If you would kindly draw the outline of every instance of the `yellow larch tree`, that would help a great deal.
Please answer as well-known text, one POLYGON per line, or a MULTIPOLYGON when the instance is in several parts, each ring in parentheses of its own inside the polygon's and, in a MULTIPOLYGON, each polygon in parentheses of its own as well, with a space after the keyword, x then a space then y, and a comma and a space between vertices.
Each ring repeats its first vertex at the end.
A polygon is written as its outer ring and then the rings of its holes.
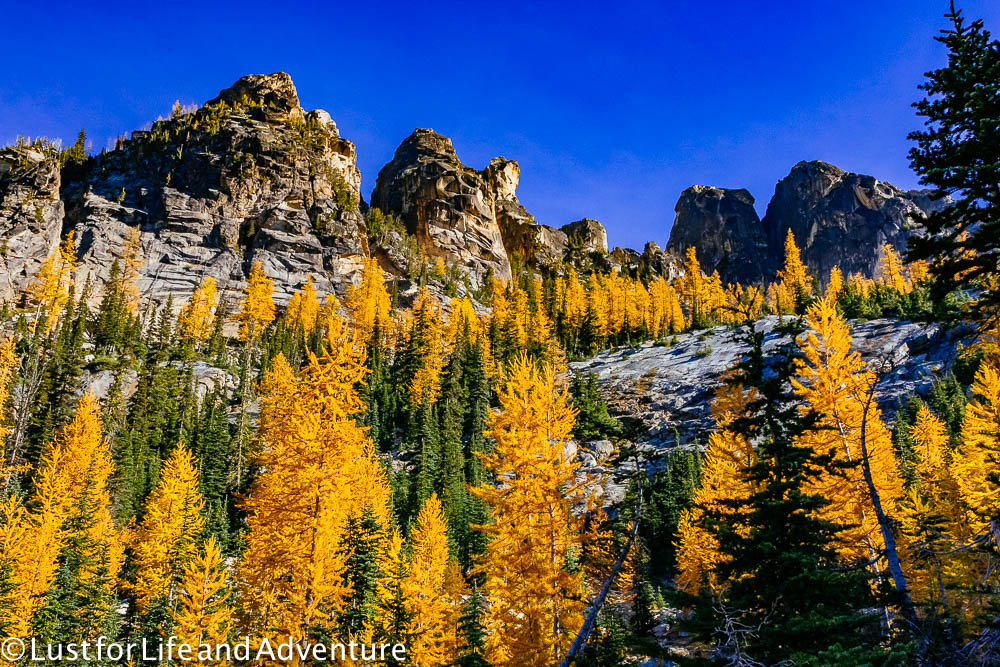
POLYGON ((679 295, 687 314, 687 318, 694 327, 704 326, 707 316, 705 308, 705 291, 704 278, 697 257, 697 250, 692 246, 685 251, 684 275, 678 279, 679 295))
POLYGON ((252 267, 247 286, 240 310, 236 317, 240 325, 239 333, 241 340, 245 341, 248 348, 275 318, 276 308, 272 297, 273 292, 272 281, 264 272, 261 262, 255 261, 252 267))
POLYGON ((287 329, 295 330, 301 325, 304 336, 308 336, 315 328, 319 322, 321 307, 312 279, 311 274, 302 289, 295 292, 287 304, 282 320, 287 329))
POLYGON ((28 299, 46 313, 45 329, 51 331, 70 295, 70 288, 74 283, 74 273, 78 264, 73 230, 71 231, 60 246, 51 252, 41 266, 39 272, 27 289, 28 299))
POLYGON ((925 261, 921 260, 917 260, 908 264, 906 268, 907 280, 911 289, 920 285, 927 280, 929 273, 929 264, 925 261))
POLYGON ((204 502, 198 488, 199 479, 197 465, 192 453, 183 443, 179 443, 162 466, 159 481, 145 502, 143 518, 135 536, 134 555, 137 568, 136 581, 132 587, 138 608, 143 611, 152 601, 165 600, 171 604, 176 600, 178 583, 185 567, 197 553, 197 539, 204 527, 203 509, 204 502))
POLYGON ((824 298, 832 303, 836 303, 838 297, 844 288, 844 283, 842 271, 836 264, 831 270, 826 289, 824 294, 824 298))
POLYGON ((563 311, 564 323, 567 329, 576 333, 582 325, 587 309, 587 296, 585 288, 580 281, 575 268, 571 266, 567 272, 563 311))
POLYGON ((586 319, 596 342, 602 342, 609 334, 609 304, 604 290, 596 273, 592 272, 588 278, 587 291, 587 302, 586 319))
POLYGON ((557 392, 553 372, 539 369, 523 355, 516 358, 499 393, 501 411, 490 414, 487 433, 496 442, 493 451, 481 457, 484 465, 502 485, 473 487, 472 492, 491 508, 493 523, 475 528, 492 536, 478 567, 485 577, 483 590, 490 603, 484 622, 487 634, 486 659, 495 667, 552 665, 564 655, 582 622, 582 575, 565 570, 566 556, 580 548, 580 524, 570 511, 570 504, 581 492, 576 475, 578 464, 564 451, 576 417, 566 392, 557 392))
POLYGON ((787 233, 784 245, 784 266, 779 275, 786 287, 787 293, 797 308, 800 303, 811 294, 812 278, 808 275, 805 265, 802 261, 800 252, 793 233, 790 228, 787 233))
POLYGON ((357 421, 365 406, 356 388, 367 373, 364 363, 364 348, 350 336, 344 323, 338 331, 329 331, 321 358, 312 357, 299 380, 280 356, 264 381, 260 423, 260 450, 255 460, 261 471, 243 503, 247 516, 246 550, 238 570, 241 630, 257 636, 275 639, 308 637, 313 629, 336 630, 337 617, 349 592, 343 580, 346 556, 340 546, 348 520, 369 510, 382 527, 390 527, 390 491, 386 475, 365 429, 357 421))
POLYGON ((682 511, 678 523, 677 557, 678 574, 676 584, 682 590, 695 593, 706 583, 713 589, 722 584, 714 579, 713 572, 722 559, 717 537, 701 524, 706 513, 726 512, 729 501, 746 500, 754 490, 748 479, 748 471, 756 462, 755 450, 744 437, 734 433, 728 428, 732 421, 742 413, 750 398, 741 386, 724 385, 717 392, 712 408, 718 430, 710 434, 701 470, 701 480, 691 506, 682 511))
POLYGON ((440 392, 441 374, 445 364, 446 344, 440 303, 424 286, 419 292, 413 307, 413 316, 410 322, 409 343, 412 352, 418 359, 419 365, 410 383, 409 389, 414 405, 421 405, 426 401, 435 402, 440 392))
MULTIPOLYGON (((4 510, 14 524, 23 528, 18 539, 13 539, 8 533, 0 559, 9 562, 15 591, 10 613, 13 635, 24 634, 54 580, 59 556, 66 542, 66 521, 82 500, 96 511, 87 533, 102 552, 102 566, 111 578, 116 577, 122 561, 123 543, 111 520, 107 486, 112 466, 104 438, 99 403, 89 391, 82 398, 73 418, 44 450, 37 474, 34 493, 26 509, 9 500, 4 510)), ((98 574, 88 566, 79 573, 81 581, 91 583, 98 574)))
POLYGON ((5 443, 8 430, 6 421, 7 415, 6 410, 7 400, 10 394, 11 385, 16 372, 18 360, 14 350, 14 338, 4 338, 0 343, 0 480, 5 484, 14 470, 12 461, 8 461, 5 443))
POLYGON ((412 664, 421 667, 433 667, 450 662, 447 649, 449 602, 446 598, 445 583, 449 560, 447 533, 441 503, 436 494, 432 494, 424 503, 418 515, 416 526, 411 536, 412 554, 407 576, 402 583, 402 594, 408 617, 407 638, 407 655, 412 664))
POLYGON ((976 531, 968 521, 960 501, 958 486, 951 473, 952 456, 946 425, 925 405, 920 405, 914 423, 909 429, 918 459, 915 469, 920 484, 912 489, 901 509, 899 521, 910 563, 909 573, 915 598, 920 601, 940 604, 946 614, 960 614, 967 617, 981 606, 974 602, 977 596, 962 596, 962 609, 949 604, 949 591, 974 588, 989 567, 982 553, 960 548, 973 540, 976 531))
POLYGON ((189 341, 197 348, 211 335, 218 302, 217 280, 211 276, 206 276, 194 291, 190 300, 182 308, 178 316, 178 330, 179 336, 182 340, 189 341))
POLYGON ((817 426, 802 436, 802 443, 812 448, 820 455, 832 453, 835 460, 849 466, 841 476, 826 475, 816 478, 810 491, 832 501, 818 512, 825 519, 851 527, 839 534, 839 551, 848 558, 869 559, 884 548, 871 492, 864 478, 863 467, 868 464, 875 491, 885 512, 892 515, 903 498, 903 483, 893 449, 890 432, 882 422, 878 406, 868 402, 868 393, 875 380, 874 375, 851 348, 852 342, 848 327, 831 302, 822 299, 809 308, 805 320, 808 330, 799 344, 803 357, 796 360, 797 374, 792 382, 796 392, 818 416, 817 426))
POLYGON ((370 343, 376 329, 385 332, 389 324, 391 300, 389 293, 385 286, 383 271, 376 257, 368 257, 364 261, 361 283, 356 287, 352 285, 348 288, 345 304, 353 331, 358 340, 364 343, 370 343))
POLYGON ((972 388, 973 399, 967 406, 962 426, 960 442, 951 463, 951 472, 958 486, 961 498, 967 510, 968 519, 976 530, 988 529, 998 549, 1000 549, 1000 483, 997 478, 997 472, 1000 468, 1000 368, 985 360, 977 371, 972 388))
POLYGON ((881 255, 876 274, 878 283, 901 294, 905 294, 910 291, 910 285, 906 279, 904 265, 898 253, 891 244, 884 244, 881 249, 881 255))
POLYGON ((195 554, 184 566, 179 583, 177 611, 170 611, 174 624, 172 633, 181 642, 196 646, 201 644, 216 645, 226 642, 232 625, 232 612, 228 579, 228 572, 222 552, 213 536, 207 539, 202 553, 195 554))
POLYGON ((129 311, 132 315, 137 315, 139 307, 139 297, 138 280, 143 262, 141 240, 139 226, 130 227, 124 246, 122 257, 122 288, 129 311))

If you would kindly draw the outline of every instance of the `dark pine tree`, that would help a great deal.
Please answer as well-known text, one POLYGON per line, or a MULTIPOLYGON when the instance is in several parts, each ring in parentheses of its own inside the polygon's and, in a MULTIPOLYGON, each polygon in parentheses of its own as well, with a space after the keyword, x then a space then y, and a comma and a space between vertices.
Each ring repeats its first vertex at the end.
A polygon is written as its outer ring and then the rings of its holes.
POLYGON ((932 299, 940 303, 948 293, 957 288, 979 288, 978 302, 985 307, 968 309, 965 315, 975 317, 995 317, 1000 303, 1000 292, 994 279, 998 272, 997 256, 1000 252, 1000 140, 1000 44, 984 28, 982 20, 967 22, 952 1, 947 17, 951 25, 934 38, 948 49, 947 66, 928 72, 926 81, 920 87, 927 96, 914 104, 918 114, 925 118, 925 129, 912 132, 908 137, 917 144, 909 152, 910 164, 922 183, 933 188, 932 198, 952 197, 954 203, 931 213, 922 223, 927 233, 911 237, 908 259, 930 259, 930 271, 933 278, 932 299))
POLYGON ((729 661, 741 654, 765 664, 844 664, 844 660, 870 660, 877 665, 884 656, 877 601, 873 596, 870 579, 862 565, 840 562, 833 542, 843 527, 817 518, 814 513, 829 501, 806 491, 808 480, 817 475, 843 473, 830 460, 796 444, 796 438, 814 424, 814 415, 802 413, 789 383, 794 371, 793 346, 787 342, 767 357, 763 351, 764 334, 748 323, 744 337, 749 349, 731 382, 757 392, 745 410, 732 424, 732 429, 748 438, 757 448, 757 460, 748 473, 754 490, 746 500, 726 502, 722 511, 705 512, 703 526, 718 536, 724 560, 716 570, 720 580, 728 582, 723 594, 710 605, 701 604, 696 615, 711 614, 720 655, 729 661))

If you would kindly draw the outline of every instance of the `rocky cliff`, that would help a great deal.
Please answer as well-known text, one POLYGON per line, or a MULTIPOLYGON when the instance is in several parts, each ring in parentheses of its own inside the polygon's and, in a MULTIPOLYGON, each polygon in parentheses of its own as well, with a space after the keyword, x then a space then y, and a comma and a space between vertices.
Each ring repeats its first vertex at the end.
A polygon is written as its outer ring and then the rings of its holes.
POLYGON ((466 268, 476 284, 488 273, 505 280, 510 278, 512 261, 537 269, 607 251, 607 235, 602 225, 595 220, 583 219, 558 228, 539 224, 515 196, 521 173, 517 162, 501 157, 494 158, 483 170, 477 170, 462 163, 449 139, 429 129, 418 128, 398 146, 392 161, 380 170, 372 197, 371 205, 399 217, 426 253, 432 257, 439 256, 466 268))
POLYGON ((693 245, 705 270, 718 269, 724 281, 755 282, 772 279, 783 263, 785 235, 791 228, 808 268, 823 281, 835 264, 846 274, 856 272, 871 277, 876 270, 881 247, 889 243, 901 252, 906 249, 907 241, 920 227, 920 220, 930 212, 947 205, 948 201, 932 200, 928 191, 905 191, 871 176, 848 172, 820 160, 797 163, 788 175, 778 182, 763 219, 759 219, 753 207, 753 199, 747 191, 695 186, 683 192, 678 201, 668 249, 678 254, 693 245))
POLYGON ((889 242, 901 250, 925 213, 944 206, 921 191, 905 192, 872 177, 850 173, 823 162, 800 162, 778 184, 762 221, 747 190, 694 186, 682 192, 666 251, 650 242, 642 254, 622 247, 609 252, 606 230, 598 221, 586 218, 559 227, 539 224, 518 199, 519 163, 498 156, 481 170, 463 165, 449 139, 429 129, 415 129, 379 172, 371 204, 401 218, 410 237, 394 229, 375 235, 370 249, 354 145, 342 136, 326 111, 302 109, 292 79, 285 73, 245 76, 198 108, 181 109, 120 141, 115 147, 60 173, 59 154, 51 145, 21 145, 0 150, 0 298, 7 300, 20 293, 64 232, 75 230, 81 281, 104 282, 132 227, 140 230, 144 259, 139 286, 144 299, 162 303, 173 294, 182 302, 204 276, 215 276, 223 289, 240 289, 253 263, 259 260, 275 283, 277 301, 284 302, 311 277, 319 292, 341 291, 357 277, 363 256, 375 253, 392 276, 409 277, 418 254, 461 268, 471 288, 490 275, 509 280, 513 266, 545 271, 569 261, 582 271, 618 269, 673 278, 681 273, 683 251, 694 246, 705 271, 718 271, 725 282, 752 283, 770 279, 781 266, 785 231, 793 230, 809 268, 823 279, 835 263, 846 272, 874 273, 880 246, 889 242))
POLYGON ((477 171, 461 163, 449 139, 429 129, 416 129, 397 149, 393 159, 380 170, 372 196, 372 206, 400 217, 410 234, 414 234, 425 254, 464 266, 478 285, 488 273, 508 281, 511 276, 510 262, 504 247, 496 213, 500 193, 512 195, 517 182, 517 165, 494 160, 485 171, 477 171))
POLYGON ((681 257, 690 246, 696 248, 699 261, 706 273, 718 271, 724 282, 760 283, 771 271, 767 241, 754 205, 754 199, 746 189, 727 189, 695 185, 682 192, 675 208, 676 218, 666 247, 681 257))
POLYGON ((797 163, 788 175, 778 183, 762 222, 775 263, 780 261, 785 234, 791 228, 799 245, 803 260, 824 281, 835 264, 846 274, 856 272, 871 276, 876 269, 879 249, 889 243, 900 251, 905 250, 908 238, 919 228, 919 222, 929 210, 942 204, 931 201, 924 191, 905 192, 890 184, 869 176, 848 172, 821 161, 797 163))
POLYGON ((58 244, 63 220, 63 203, 59 200, 60 170, 57 155, 41 146, 21 145, 0 150, 0 300, 10 300, 20 295, 36 273, 50 251, 58 244))
POLYGON ((149 130, 134 132, 114 149, 91 158, 84 177, 63 186, 67 226, 76 229, 83 279, 105 280, 131 226, 140 228, 145 261, 139 286, 142 294, 162 303, 171 293, 185 300, 204 275, 214 276, 223 287, 238 288, 256 260, 275 281, 277 301, 284 301, 311 276, 321 293, 339 289, 355 273, 367 251, 354 144, 342 138, 326 111, 304 111, 288 74, 246 76, 198 109, 176 109, 170 118, 155 122, 149 130))

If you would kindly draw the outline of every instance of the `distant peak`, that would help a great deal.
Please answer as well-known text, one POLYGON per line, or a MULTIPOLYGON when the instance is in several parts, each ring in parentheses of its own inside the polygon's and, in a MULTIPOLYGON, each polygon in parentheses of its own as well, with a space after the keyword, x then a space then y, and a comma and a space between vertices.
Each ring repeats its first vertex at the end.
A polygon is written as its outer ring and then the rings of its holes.
POLYGON ((400 145, 397 151, 414 151, 420 153, 430 153, 457 158, 455 150, 450 139, 429 128, 416 128, 400 145))
POLYGON ((251 101, 286 112, 291 112, 299 109, 300 105, 296 89, 290 75, 284 72, 277 72, 265 75, 254 74, 241 77, 230 87, 222 90, 216 98, 208 101, 206 105, 216 104, 223 102, 232 105, 245 97, 251 101))

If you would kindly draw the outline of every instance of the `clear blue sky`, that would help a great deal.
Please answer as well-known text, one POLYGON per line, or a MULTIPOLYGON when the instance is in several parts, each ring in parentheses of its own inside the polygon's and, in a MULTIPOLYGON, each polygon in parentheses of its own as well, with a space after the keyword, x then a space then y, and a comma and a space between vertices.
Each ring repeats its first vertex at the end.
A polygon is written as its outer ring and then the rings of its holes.
MULTIPOLYGON (((943 63, 943 49, 930 39, 944 24, 945 0, 803 0, 783 2, 762 0, 574 3, 244 2, 221 8, 210 2, 109 2, 101 6, 0 0, 0 15, 5 23, 0 81, 0 143, 24 134, 71 140, 84 125, 98 150, 112 138, 168 113, 174 100, 202 103, 245 73, 290 72, 304 106, 329 110, 345 137, 355 141, 367 199, 378 171, 413 127, 430 127, 452 138, 462 161, 480 168, 498 154, 521 162, 520 199, 541 223, 560 225, 587 215, 606 223, 611 244, 640 248, 647 239, 666 242, 678 193, 693 183, 748 188, 762 213, 776 182, 800 159, 821 159, 910 188, 918 184, 907 166, 905 134, 918 124, 910 106, 924 71, 943 63)), ((961 0, 967 15, 984 18, 989 29, 1000 33, 1000 1, 961 0)))

